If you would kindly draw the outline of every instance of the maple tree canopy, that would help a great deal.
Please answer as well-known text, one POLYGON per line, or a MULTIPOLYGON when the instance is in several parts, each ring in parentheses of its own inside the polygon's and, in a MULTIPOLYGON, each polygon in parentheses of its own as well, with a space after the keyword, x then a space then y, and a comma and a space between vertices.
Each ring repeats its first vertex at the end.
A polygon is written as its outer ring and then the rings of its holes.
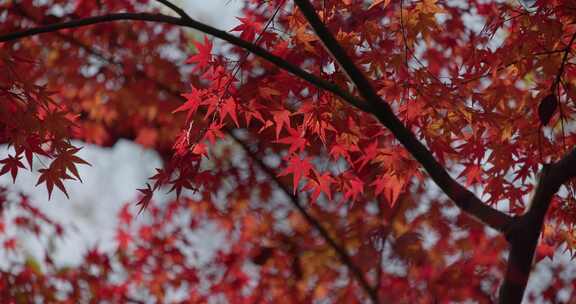
POLYGON ((576 301, 575 274, 562 275, 567 265, 547 263, 552 277, 539 293, 524 293, 533 266, 560 252, 574 257, 576 246, 576 187, 571 180, 576 174, 576 132, 573 119, 576 109, 576 5, 568 0, 507 1, 375 0, 293 0, 246 1, 238 26, 226 32, 201 23, 169 0, 45 0, 8 1, 0 3, 0 141, 10 147, 8 156, 0 160, 1 172, 17 182, 20 170, 33 170, 49 199, 55 190, 67 194, 68 180, 82 180, 77 168, 91 162, 78 156, 81 146, 72 139, 109 148, 123 138, 157 151, 164 164, 138 192, 140 197, 119 211, 115 251, 88 248, 80 265, 64 267, 54 263, 47 249, 42 260, 24 257, 13 227, 42 238, 52 234, 62 238, 66 228, 44 214, 25 195, 8 186, 0 188, 0 235, 7 258, 0 269, 0 298, 17 302, 206 303, 444 303, 449 301, 496 302, 504 303, 576 301), (209 258, 199 259, 189 235, 207 226, 216 227, 225 242, 209 258), (154 202, 154 194, 160 191, 174 194, 167 203, 154 202), (226 42, 223 51, 214 49, 214 38, 226 42))

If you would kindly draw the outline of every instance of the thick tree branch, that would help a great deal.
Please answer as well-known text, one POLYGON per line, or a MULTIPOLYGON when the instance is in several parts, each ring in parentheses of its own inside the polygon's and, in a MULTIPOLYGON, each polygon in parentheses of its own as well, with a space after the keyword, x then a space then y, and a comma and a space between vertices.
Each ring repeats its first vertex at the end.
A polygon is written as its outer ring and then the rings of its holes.
MULTIPOLYGON (((576 147, 557 162, 550 165, 546 164, 542 169, 539 180, 532 199, 529 204, 530 208, 524 215, 514 220, 505 236, 510 244, 510 249, 508 263, 504 281, 500 290, 499 303, 521 303, 531 270, 534 256, 536 250, 546 214, 552 199, 562 184, 566 183, 572 178, 576 177, 576 147)), ((554 91, 561 80, 569 53, 576 38, 576 33, 574 33, 565 49, 559 70, 550 90, 554 91)))
POLYGON ((512 218, 504 213, 485 204, 471 192, 454 180, 432 154, 415 136, 411 131, 407 129, 395 115, 389 105, 379 97, 369 80, 346 53, 342 47, 322 22, 310 2, 306 0, 294 0, 297 5, 328 50, 357 87, 360 94, 368 103, 362 110, 375 116, 384 126, 388 128, 401 143, 426 170, 432 179, 462 210, 475 217, 487 225, 501 232, 506 231, 512 218))
POLYGON ((561 185, 565 183, 570 179, 576 177, 576 148, 564 156, 561 160, 552 165, 551 171, 554 173, 551 178, 553 178, 552 182, 555 186, 559 187, 561 185))
POLYGON ((524 215, 515 219, 506 235, 506 237, 510 244, 510 249, 508 263, 505 278, 500 290, 499 303, 521 303, 532 266, 534 256, 546 214, 552 199, 560 187, 572 178, 576 177, 576 148, 567 154, 559 161, 553 164, 544 166, 540 174, 540 177, 528 210, 524 215))

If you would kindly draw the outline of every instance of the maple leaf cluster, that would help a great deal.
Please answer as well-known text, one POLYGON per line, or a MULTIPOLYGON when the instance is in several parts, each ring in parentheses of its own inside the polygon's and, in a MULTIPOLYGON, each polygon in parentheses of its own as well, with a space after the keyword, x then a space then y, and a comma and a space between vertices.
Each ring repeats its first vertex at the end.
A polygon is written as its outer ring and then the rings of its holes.
POLYGON ((26 56, 21 52, 14 52, 5 47, 0 52, 0 67, 2 76, 0 80, 0 95, 2 96, 3 104, 0 120, 1 129, 0 140, 4 143, 8 143, 14 152, 0 161, 2 165, 0 176, 9 173, 15 183, 19 170, 27 169, 21 159, 25 158, 29 170, 33 169, 34 158, 45 159, 51 161, 47 167, 39 169, 40 174, 37 184, 45 183, 50 196, 55 185, 67 195, 63 182, 68 179, 80 179, 76 164, 89 164, 75 155, 80 149, 73 146, 70 142, 75 125, 75 117, 66 107, 53 99, 52 92, 48 91, 47 86, 33 85, 29 80, 39 76, 41 72, 36 67, 37 63, 18 56, 26 56))
MULTIPOLYGON (((64 180, 81 178, 76 165, 89 164, 76 155, 80 149, 70 139, 108 147, 126 138, 158 152, 164 163, 139 191, 137 213, 127 205, 119 213, 115 252, 104 252, 91 247, 78 267, 63 268, 51 261, 48 250, 42 260, 13 258, 14 269, 2 270, 0 296, 22 300, 139 302, 145 300, 195 302, 336 302, 351 303, 367 301, 422 303, 472 300, 485 303, 493 301, 505 271, 506 241, 452 206, 448 198, 430 185, 435 176, 392 128, 385 128, 375 109, 389 109, 440 165, 487 204, 513 217, 524 213, 541 164, 561 159, 576 142, 572 119, 575 111, 574 10, 569 1, 537 1, 531 9, 512 3, 477 1, 312 1, 313 10, 344 51, 369 80, 381 103, 373 105, 354 84, 354 77, 311 27, 308 17, 290 1, 247 1, 238 25, 229 32, 212 32, 221 38, 231 34, 259 49, 255 56, 239 44, 217 51, 212 40, 182 28, 192 19, 175 9, 181 18, 154 14, 130 21, 95 23, 0 44, 0 139, 13 150, 1 163, 0 175, 9 174, 15 182, 19 171, 40 163, 38 184, 45 184, 50 197, 54 186, 66 194, 64 180), (201 259, 194 233, 215 234, 222 242, 209 257, 201 259), (154 194, 159 191, 175 194, 167 203, 154 202, 154 194), (281 62, 262 56, 263 52, 281 58, 281 62), (142 22, 147 17, 165 22, 142 22)), ((42 3, 28 0, 0 4, 3 34, 60 22, 72 22, 113 12, 159 12, 159 7, 145 1, 48 1, 42 3)), ((574 190, 569 183, 552 199, 535 261, 539 262, 561 248, 573 255, 576 248, 574 190)), ((8 221, 39 236, 58 226, 22 197, 10 206, 26 214, 11 219, 5 211, 1 228, 8 221)), ((530 294, 530 300, 556 300, 555 291, 571 289, 570 300, 574 299, 575 278, 557 279, 563 266, 553 265, 554 281, 543 295, 530 294)), ((2 230, 4 248, 16 256, 22 251, 16 237, 2 230)), ((2 187, 0 204, 10 201, 2 187)))

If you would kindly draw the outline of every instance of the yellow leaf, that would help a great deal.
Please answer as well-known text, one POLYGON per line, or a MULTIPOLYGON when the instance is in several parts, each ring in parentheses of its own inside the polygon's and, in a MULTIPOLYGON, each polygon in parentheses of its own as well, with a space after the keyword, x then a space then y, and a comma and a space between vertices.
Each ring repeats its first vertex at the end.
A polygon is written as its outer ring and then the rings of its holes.
POLYGON ((38 261, 34 258, 30 256, 29 255, 26 259, 25 263, 28 268, 34 273, 38 275, 42 274, 41 266, 40 265, 38 261))
POLYGON ((394 233, 394 235, 399 236, 403 235, 404 234, 410 229, 409 225, 408 225, 402 221, 398 220, 395 220, 392 225, 392 229, 394 233))
POLYGON ((295 33, 295 37, 297 41, 303 44, 305 50, 312 53, 315 53, 315 49, 310 43, 318 40, 318 38, 313 34, 308 31, 306 27, 302 26, 303 27, 298 28, 295 33))
POLYGON ((509 124, 505 124, 501 133, 501 141, 508 141, 512 137, 514 130, 513 131, 513 126, 509 124))
POLYGON ((442 13, 446 11, 441 7, 437 5, 436 4, 437 0, 423 0, 422 2, 417 5, 417 9, 422 13, 427 14, 431 14, 442 13))

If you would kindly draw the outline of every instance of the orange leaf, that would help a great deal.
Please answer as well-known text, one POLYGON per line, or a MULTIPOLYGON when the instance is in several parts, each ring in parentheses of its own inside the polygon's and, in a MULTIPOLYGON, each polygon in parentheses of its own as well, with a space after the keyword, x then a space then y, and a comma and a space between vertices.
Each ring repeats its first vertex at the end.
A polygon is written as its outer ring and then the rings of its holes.
POLYGON ((373 1, 369 8, 370 9, 376 6, 384 4, 383 5, 383 7, 387 7, 391 0, 373 0, 373 1))

